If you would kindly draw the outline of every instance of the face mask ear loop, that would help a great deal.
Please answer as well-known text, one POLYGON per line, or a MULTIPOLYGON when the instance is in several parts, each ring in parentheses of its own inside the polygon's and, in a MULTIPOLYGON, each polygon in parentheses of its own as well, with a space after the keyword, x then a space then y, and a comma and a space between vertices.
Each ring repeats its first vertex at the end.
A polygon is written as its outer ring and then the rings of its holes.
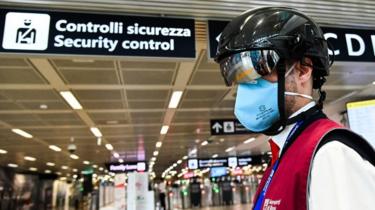
POLYGON ((293 92, 289 92, 287 91, 283 94, 291 96, 298 96, 303 97, 308 99, 313 100, 313 97, 309 95, 303 94, 293 92))

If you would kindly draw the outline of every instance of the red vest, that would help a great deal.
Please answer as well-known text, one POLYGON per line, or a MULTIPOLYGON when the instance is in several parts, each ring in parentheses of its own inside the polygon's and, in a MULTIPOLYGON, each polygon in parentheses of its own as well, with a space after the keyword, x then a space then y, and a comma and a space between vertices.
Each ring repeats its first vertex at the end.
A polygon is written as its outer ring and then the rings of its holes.
MULTIPOLYGON (((307 210, 308 198, 307 194, 308 192, 309 176, 311 168, 311 164, 316 148, 321 140, 330 130, 342 127, 338 124, 328 119, 319 119, 310 124, 297 138, 291 145, 284 154, 274 175, 265 195, 262 207, 263 210, 307 210)), ((271 171, 272 167, 269 167, 266 171, 258 188, 258 190, 254 199, 254 203, 255 203, 271 171)))

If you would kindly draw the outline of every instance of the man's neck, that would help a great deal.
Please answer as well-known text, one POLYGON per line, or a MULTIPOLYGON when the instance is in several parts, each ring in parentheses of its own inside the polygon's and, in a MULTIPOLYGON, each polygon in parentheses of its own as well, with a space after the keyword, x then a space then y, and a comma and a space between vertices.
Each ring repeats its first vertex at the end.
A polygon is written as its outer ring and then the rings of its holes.
POLYGON ((300 100, 299 100, 291 110, 291 114, 292 113, 289 117, 288 115, 289 118, 296 115, 297 112, 299 115, 298 111, 302 109, 302 108, 306 106, 313 101, 306 99, 302 99, 300 100))
MULTIPOLYGON (((281 151, 281 147, 282 149, 284 145, 287 137, 289 134, 289 133, 295 124, 290 125, 286 126, 284 130, 279 134, 274 136, 271 136, 271 138, 277 145, 280 149, 280 153, 281 151)), ((312 107, 316 104, 314 101, 310 101, 310 102, 305 104, 305 105, 301 107, 288 118, 290 118, 296 116, 301 113, 305 111, 306 111, 312 107)))

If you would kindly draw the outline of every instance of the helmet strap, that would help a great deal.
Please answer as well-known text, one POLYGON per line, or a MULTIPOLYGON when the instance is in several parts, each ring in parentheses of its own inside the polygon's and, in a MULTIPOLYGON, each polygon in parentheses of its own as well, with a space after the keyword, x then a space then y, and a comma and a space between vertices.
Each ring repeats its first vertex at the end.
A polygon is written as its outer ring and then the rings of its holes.
POLYGON ((319 98, 318 103, 317 105, 319 109, 323 109, 323 103, 326 98, 326 92, 321 89, 321 88, 320 86, 318 90, 319 94, 319 98))
POLYGON ((280 59, 280 60, 277 65, 278 86, 278 107, 280 116, 279 118, 270 128, 263 132, 264 134, 272 136, 272 135, 276 135, 280 133, 285 129, 287 121, 286 119, 285 108, 285 93, 284 95, 285 89, 285 82, 286 66, 285 59, 280 59))

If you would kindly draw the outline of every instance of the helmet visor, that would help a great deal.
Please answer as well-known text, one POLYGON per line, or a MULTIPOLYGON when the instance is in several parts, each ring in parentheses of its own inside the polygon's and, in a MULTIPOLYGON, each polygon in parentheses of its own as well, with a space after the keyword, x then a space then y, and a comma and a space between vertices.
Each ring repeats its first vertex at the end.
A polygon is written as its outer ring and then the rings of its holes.
POLYGON ((225 58, 220 61, 220 66, 221 72, 227 85, 230 86, 234 83, 237 84, 241 83, 245 83, 270 74, 276 68, 277 64, 280 59, 279 55, 273 50, 251 50, 237 53, 229 56, 225 58))

